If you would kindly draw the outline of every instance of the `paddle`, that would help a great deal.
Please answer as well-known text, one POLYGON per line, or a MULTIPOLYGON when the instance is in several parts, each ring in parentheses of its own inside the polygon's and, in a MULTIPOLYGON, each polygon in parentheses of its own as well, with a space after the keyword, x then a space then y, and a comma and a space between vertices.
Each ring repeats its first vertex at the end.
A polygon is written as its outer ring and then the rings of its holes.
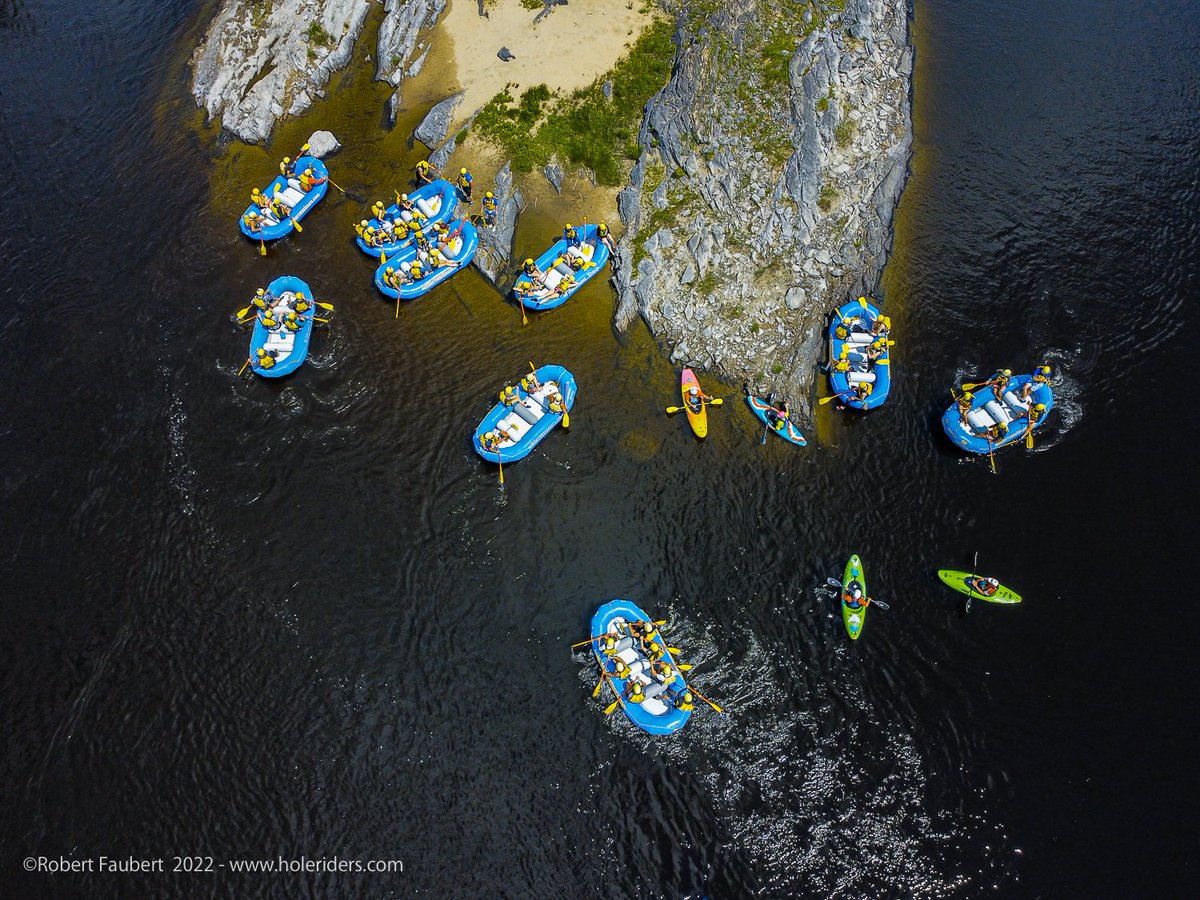
MULTIPOLYGON (((668 415, 677 413, 686 409, 683 405, 676 407, 667 407, 665 411, 668 415)), ((723 405, 723 398, 715 398, 710 401, 702 401, 705 405, 718 406, 723 405)))
POLYGON ((239 379, 245 371, 246 367, 250 365, 251 360, 249 357, 238 372, 239 379))
MULTIPOLYGON (((562 426, 564 429, 568 429, 570 425, 569 411, 564 408, 563 416, 562 421, 562 426)), ((565 399, 564 402, 565 405, 565 399)))
MULTIPOLYGON (((970 613, 973 597, 968 593, 965 605, 965 615, 970 613)), ((975 551, 972 566, 972 577, 975 577, 977 566, 978 551, 975 551)))
POLYGON ((504 484, 504 480, 502 461, 498 454, 499 476, 500 484, 503 488, 504 484))
MULTIPOLYGON (((760 446, 765 445, 770 427, 770 421, 765 419, 763 432, 760 439, 760 446)), ((772 406, 773 396, 773 391, 766 396, 766 402, 768 406, 772 406)))
POLYGON ((266 256, 265 239, 262 234, 260 229, 260 256, 266 256))
POLYGON ((291 221, 294 227, 298 233, 302 233, 303 229, 301 226, 292 216, 288 215, 289 221, 291 221))
POLYGON ((236 320, 239 320, 245 317, 250 310, 252 305, 248 305, 248 306, 234 313, 232 317, 236 320))
POLYGON ((333 181, 331 177, 327 175, 327 179, 328 183, 344 194, 346 193, 337 183, 333 181))
POLYGON ((1029 417, 1029 422, 1024 437, 1026 448, 1032 450, 1034 445, 1033 433, 1034 421, 1030 412, 1029 417))
POLYGON ((836 399, 842 398, 843 399, 848 399, 849 395, 853 391, 845 392, 818 399, 818 405, 824 405, 836 399))
POLYGON ((604 672, 601 677, 608 683, 616 698, 613 703, 608 706, 605 710, 605 716, 609 715, 614 711, 619 703, 624 708, 624 702, 620 693, 612 682, 611 676, 604 672))
POLYGON ((522 326, 528 325, 528 321, 525 310, 524 299, 524 293, 518 289, 514 289, 514 293, 516 294, 521 309, 522 317, 522 326))
POLYGON ((401 300, 398 287, 397 289, 397 293, 395 313, 394 318, 398 319, 399 312, 401 300))
POLYGON ((858 301, 864 310, 868 310, 868 305, 865 297, 859 296, 858 301))
POLYGON ((991 465, 991 470, 993 474, 996 474, 996 467, 994 457, 994 446, 989 434, 987 440, 989 451, 989 457, 991 465))
POLYGON ((723 709, 718 705, 709 699, 698 690, 689 682, 686 687, 703 700, 718 713, 723 713, 723 709))
MULTIPOLYGON (((890 605, 884 602, 868 598, 869 603, 877 606, 881 609, 886 611, 890 609, 890 605)), ((835 579, 831 578, 827 578, 827 584, 837 588, 840 590, 843 588, 843 584, 835 579)))

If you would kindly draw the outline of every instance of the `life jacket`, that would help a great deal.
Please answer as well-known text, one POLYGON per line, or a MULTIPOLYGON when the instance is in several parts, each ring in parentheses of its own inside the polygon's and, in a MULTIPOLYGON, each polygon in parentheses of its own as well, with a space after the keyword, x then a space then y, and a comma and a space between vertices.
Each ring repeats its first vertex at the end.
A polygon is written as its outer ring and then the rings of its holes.
POLYGON ((394 224, 394 233, 397 240, 405 240, 409 235, 409 225, 401 219, 397 219, 394 224))
POLYGON ((631 682, 632 686, 630 690, 629 702, 636 703, 640 703, 644 701, 645 697, 644 690, 640 682, 631 682))
POLYGON ((280 162, 280 172, 286 177, 292 177, 295 172, 295 162, 280 162))
POLYGON ((495 198, 485 198, 483 201, 483 207, 485 210, 494 212, 497 208, 497 204, 495 198))
POLYGON ((424 277, 424 274, 419 263, 414 262, 410 270, 410 274, 413 280, 419 280, 424 277))
POLYGON ((602 238, 608 235, 608 228, 606 224, 600 223, 597 227, 597 231, 598 235, 602 238))
POLYGON ((465 191, 470 191, 472 187, 472 176, 468 173, 460 175, 457 184, 459 188, 465 191))
POLYGON ((265 311, 268 307, 267 298, 263 295, 256 295, 252 301, 252 305, 260 310, 265 311))
POLYGON ((864 399, 873 392, 873 386, 871 383, 863 381, 856 386, 856 390, 859 394, 864 399))
POLYGON ((398 273, 394 271, 390 273, 385 271, 382 279, 385 285, 394 288, 399 288, 398 279, 398 273))
POLYGON ((271 369, 275 364, 275 359, 268 354, 264 354, 259 357, 258 362, 259 366, 265 369, 271 369))
POLYGON ((511 405, 516 402, 518 395, 516 389, 511 386, 507 386, 500 392, 499 396, 500 402, 506 405, 511 405))
POLYGON ((531 276, 535 275, 538 270, 537 269, 536 263, 528 263, 523 265, 523 270, 526 274, 531 276))
POLYGON ((574 278, 569 275, 564 275, 560 281, 558 286, 558 290, 564 293, 574 287, 575 283, 574 278))
POLYGON ((839 359, 834 366, 834 371, 841 373, 847 373, 850 367, 848 359, 839 359))
POLYGON ((305 300, 302 299, 297 301, 295 305, 295 309, 298 313, 302 313, 306 311, 310 308, 310 304, 305 300))
POLYGON ((564 229, 564 239, 567 243, 578 242, 578 234, 576 228, 571 228, 569 229, 564 229))
POLYGON ((417 171, 422 175, 428 175, 431 167, 427 161, 422 160, 417 163, 416 166, 417 171))
POLYGON ((428 239, 422 231, 418 230, 415 235, 415 240, 418 247, 422 250, 428 250, 430 245, 428 239))

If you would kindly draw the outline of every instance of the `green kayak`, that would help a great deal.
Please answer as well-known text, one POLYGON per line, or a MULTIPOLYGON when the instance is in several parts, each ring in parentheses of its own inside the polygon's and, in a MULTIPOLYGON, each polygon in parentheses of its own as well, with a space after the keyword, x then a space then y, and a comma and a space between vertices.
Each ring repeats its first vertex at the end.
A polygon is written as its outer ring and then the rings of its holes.
POLYGON ((969 579, 982 579, 986 577, 971 573, 953 570, 938 570, 938 577, 951 588, 972 598, 994 603, 1011 604, 1019 603, 1022 597, 1003 585, 999 585, 994 593, 990 596, 984 594, 970 584, 969 579))
POLYGON ((843 580, 843 588, 842 611, 844 624, 851 639, 856 640, 859 636, 865 623, 865 617, 867 609, 865 604, 857 608, 847 605, 844 598, 845 591, 852 590, 855 584, 861 592, 863 599, 868 596, 867 587, 861 561, 857 555, 852 555, 846 564, 843 580))

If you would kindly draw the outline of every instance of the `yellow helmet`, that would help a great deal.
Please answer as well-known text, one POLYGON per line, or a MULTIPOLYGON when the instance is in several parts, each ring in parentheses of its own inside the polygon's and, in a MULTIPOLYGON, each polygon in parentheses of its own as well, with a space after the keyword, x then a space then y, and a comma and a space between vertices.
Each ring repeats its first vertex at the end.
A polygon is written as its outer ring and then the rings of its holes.
POLYGON ((262 288, 258 288, 256 291, 256 296, 264 296, 266 291, 262 288))
POLYGON ((391 266, 387 266, 385 269, 385 273, 388 274, 394 274, 395 269, 391 266))
POLYGON ((494 196, 492 191, 486 191, 485 193, 485 197, 490 199, 494 196))
POLYGON ((525 265, 532 265, 535 261, 531 258, 526 258, 524 262, 525 265))
POLYGON ((303 292, 296 292, 295 295, 296 299, 300 300, 304 300, 305 296, 303 292))
POLYGON ((289 163, 292 161, 290 157, 285 156, 283 159, 284 164, 285 163, 289 163))
POLYGON ((467 174, 467 169, 464 167, 460 169, 460 174, 464 175, 467 174))
POLYGON ((573 225, 572 224, 568 222, 565 226, 566 229, 572 229, 573 225))

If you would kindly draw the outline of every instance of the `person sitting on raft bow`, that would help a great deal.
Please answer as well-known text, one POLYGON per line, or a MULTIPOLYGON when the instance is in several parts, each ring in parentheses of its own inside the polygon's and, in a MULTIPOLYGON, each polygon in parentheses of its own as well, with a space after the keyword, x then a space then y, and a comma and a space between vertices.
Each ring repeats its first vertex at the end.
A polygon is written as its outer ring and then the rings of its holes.
POLYGON ((1030 399, 1034 388, 1041 384, 1050 384, 1051 366, 1043 364, 1035 368, 1031 376, 1031 380, 1025 383, 1022 387, 1020 395, 1020 400, 1028 402, 1030 399))
POLYGON ((1001 442, 1007 434, 1009 427, 1007 423, 1001 422, 997 422, 990 426, 985 431, 985 436, 987 440, 994 444, 1001 442))
POLYGON ((262 347, 257 350, 257 364, 260 368, 267 369, 273 368, 276 361, 277 351, 274 350, 268 351, 262 347))
POLYGON ((550 396, 548 400, 547 406, 550 412, 560 415, 565 414, 567 410, 564 399, 559 391, 554 391, 550 396))
POLYGON ((608 247, 610 253, 615 254, 616 248, 607 225, 602 222, 597 225, 597 234, 602 242, 608 247))
POLYGON ((460 168, 460 173, 456 183, 456 187, 461 197, 468 205, 472 203, 473 181, 472 177, 466 167, 460 168))
POLYGON ((506 385, 499 394, 500 403, 507 407, 512 407, 519 399, 517 388, 511 385, 506 385))
POLYGON ((712 397, 703 393, 698 386, 694 385, 689 388, 687 399, 687 404, 690 410, 694 413, 699 413, 705 403, 711 403, 712 397))
POLYGON ((563 240, 568 248, 572 247, 576 247, 580 245, 581 241, 578 231, 571 223, 566 223, 563 233, 563 240))
POLYGON ((299 181, 302 190, 306 193, 311 191, 314 187, 324 183, 328 180, 326 176, 318 177, 316 176, 312 167, 307 167, 300 176, 299 181))
POLYGON ((676 708, 681 711, 689 712, 694 709, 693 696, 692 692, 685 686, 683 689, 675 688, 668 690, 668 697, 676 708))
POLYGON ((972 575, 966 579, 968 587, 987 598, 995 595, 999 587, 999 582, 994 578, 972 575))
POLYGON ((403 283, 403 279, 393 266, 386 266, 382 278, 383 285, 398 291, 403 283))
POLYGON ((492 191, 486 191, 482 203, 484 224, 490 227, 496 224, 498 209, 496 200, 492 191))
POLYGON ((493 430, 486 432, 480 436, 480 444, 485 451, 493 452, 497 451, 502 443, 507 440, 511 442, 512 438, 508 431, 497 424, 493 430))
POLYGON ((855 399, 864 405, 873 391, 873 383, 864 380, 857 383, 854 387, 853 399, 855 399))
POLYGON ((1007 390, 1012 374, 1011 369, 1001 369, 996 372, 990 380, 990 384, 993 395, 997 401, 1002 401, 1004 392, 1007 390))
POLYGON ((852 581, 844 588, 841 598, 846 605, 852 609, 864 608, 872 602, 870 597, 864 597, 861 587, 857 581, 852 581))
POLYGON ((417 161, 415 168, 417 184, 422 185, 431 183, 439 174, 435 168, 426 160, 417 161))
POLYGON ((956 404, 960 417, 961 423, 965 426, 969 426, 967 415, 972 409, 974 394, 970 391, 964 391, 957 401, 956 404))

